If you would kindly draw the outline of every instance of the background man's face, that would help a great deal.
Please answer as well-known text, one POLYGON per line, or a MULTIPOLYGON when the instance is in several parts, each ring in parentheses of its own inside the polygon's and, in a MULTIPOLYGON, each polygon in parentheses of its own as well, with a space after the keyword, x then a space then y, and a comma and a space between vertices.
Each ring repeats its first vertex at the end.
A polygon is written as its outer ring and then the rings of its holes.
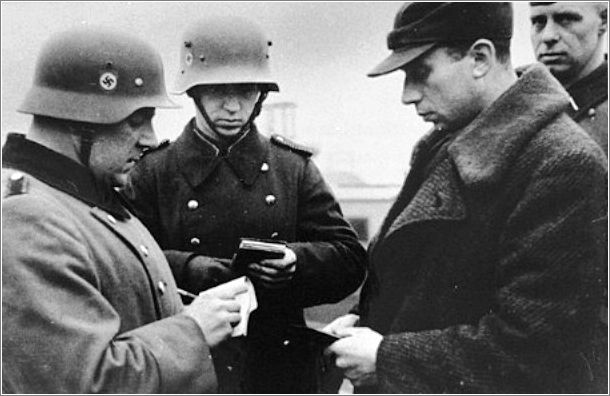
POLYGON ((583 3, 571 2, 567 3, 554 3, 547 5, 538 5, 530 7, 531 11, 531 38, 536 57, 540 62, 544 63, 557 78, 564 83, 571 79, 583 77, 596 67, 590 64, 595 60, 594 56, 601 48, 605 24, 600 16, 598 5, 591 3, 583 3))
POLYGON ((440 129, 455 130, 467 124, 478 114, 477 99, 474 88, 468 55, 458 61, 443 48, 437 48, 403 67, 405 78, 402 100, 404 104, 411 104, 415 105, 417 112, 425 121, 433 123, 435 127, 440 129))

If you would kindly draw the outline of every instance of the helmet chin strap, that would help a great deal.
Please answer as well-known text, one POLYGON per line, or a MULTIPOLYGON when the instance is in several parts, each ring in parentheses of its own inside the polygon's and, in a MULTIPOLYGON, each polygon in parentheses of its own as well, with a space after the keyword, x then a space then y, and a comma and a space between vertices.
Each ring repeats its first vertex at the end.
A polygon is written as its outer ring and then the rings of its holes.
POLYGON ((95 129, 85 124, 69 123, 67 126, 71 133, 78 136, 80 141, 79 151, 77 153, 79 159, 82 165, 88 168, 89 167, 90 157, 94 140, 96 133, 95 129))
MULTIPOLYGON (((266 99, 268 92, 264 91, 260 95, 247 122, 243 125, 238 134, 239 135, 243 133, 249 129, 251 124, 254 120, 260 113, 262 109, 262 102, 266 99)), ((189 95, 193 100, 197 108, 202 115, 208 126, 218 137, 222 136, 218 131, 215 125, 210 118, 203 105, 197 97, 189 93, 189 95)))
POLYGON ((81 162, 85 167, 89 167, 90 156, 93 143, 93 135, 88 131, 83 131, 80 137, 80 150, 78 154, 81 162))

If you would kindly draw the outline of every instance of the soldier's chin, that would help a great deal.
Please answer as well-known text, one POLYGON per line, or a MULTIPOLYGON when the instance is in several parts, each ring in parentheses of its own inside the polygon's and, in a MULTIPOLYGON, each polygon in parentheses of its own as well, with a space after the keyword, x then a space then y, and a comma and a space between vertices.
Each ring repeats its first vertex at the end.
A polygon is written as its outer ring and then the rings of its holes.
POLYGON ((216 125, 216 129, 219 135, 226 137, 231 137, 236 135, 242 130, 241 126, 229 127, 225 127, 216 125))

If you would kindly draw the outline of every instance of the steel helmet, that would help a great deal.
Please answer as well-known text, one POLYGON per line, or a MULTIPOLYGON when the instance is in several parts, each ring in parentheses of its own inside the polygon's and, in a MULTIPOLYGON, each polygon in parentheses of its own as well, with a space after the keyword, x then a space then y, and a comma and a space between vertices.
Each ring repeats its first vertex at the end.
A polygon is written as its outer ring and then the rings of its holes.
POLYGON ((41 51, 36 65, 34 82, 18 111, 25 113, 96 124, 111 124, 120 122, 139 109, 146 107, 179 107, 168 98, 165 86, 162 61, 160 55, 151 46, 137 38, 96 27, 80 27, 56 35, 49 39, 41 51))
POLYGON ((191 25, 184 34, 181 46, 180 65, 174 89, 176 94, 181 94, 198 85, 252 83, 258 83, 264 91, 280 91, 277 83, 271 76, 269 64, 269 48, 272 44, 257 25, 245 19, 234 17, 216 17, 218 18, 201 20, 191 25))

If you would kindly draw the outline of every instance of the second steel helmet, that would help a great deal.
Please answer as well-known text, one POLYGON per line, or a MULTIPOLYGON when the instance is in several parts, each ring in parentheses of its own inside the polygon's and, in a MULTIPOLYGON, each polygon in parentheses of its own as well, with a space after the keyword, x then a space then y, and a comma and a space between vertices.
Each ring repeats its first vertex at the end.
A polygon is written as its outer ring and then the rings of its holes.
POLYGON ((257 83, 266 91, 279 91, 279 87, 271 75, 269 64, 269 48, 272 44, 257 25, 245 19, 234 17, 219 17, 212 19, 201 20, 191 25, 184 34, 181 45, 180 66, 174 88, 175 93, 183 93, 198 85, 250 83, 257 83))
POLYGON ((151 46, 137 38, 96 27, 80 27, 56 35, 49 39, 41 51, 37 62, 33 84, 19 110, 20 112, 82 122, 98 124, 111 124, 120 122, 139 109, 147 107, 178 107, 168 98, 165 86, 162 61, 160 55, 151 46))

